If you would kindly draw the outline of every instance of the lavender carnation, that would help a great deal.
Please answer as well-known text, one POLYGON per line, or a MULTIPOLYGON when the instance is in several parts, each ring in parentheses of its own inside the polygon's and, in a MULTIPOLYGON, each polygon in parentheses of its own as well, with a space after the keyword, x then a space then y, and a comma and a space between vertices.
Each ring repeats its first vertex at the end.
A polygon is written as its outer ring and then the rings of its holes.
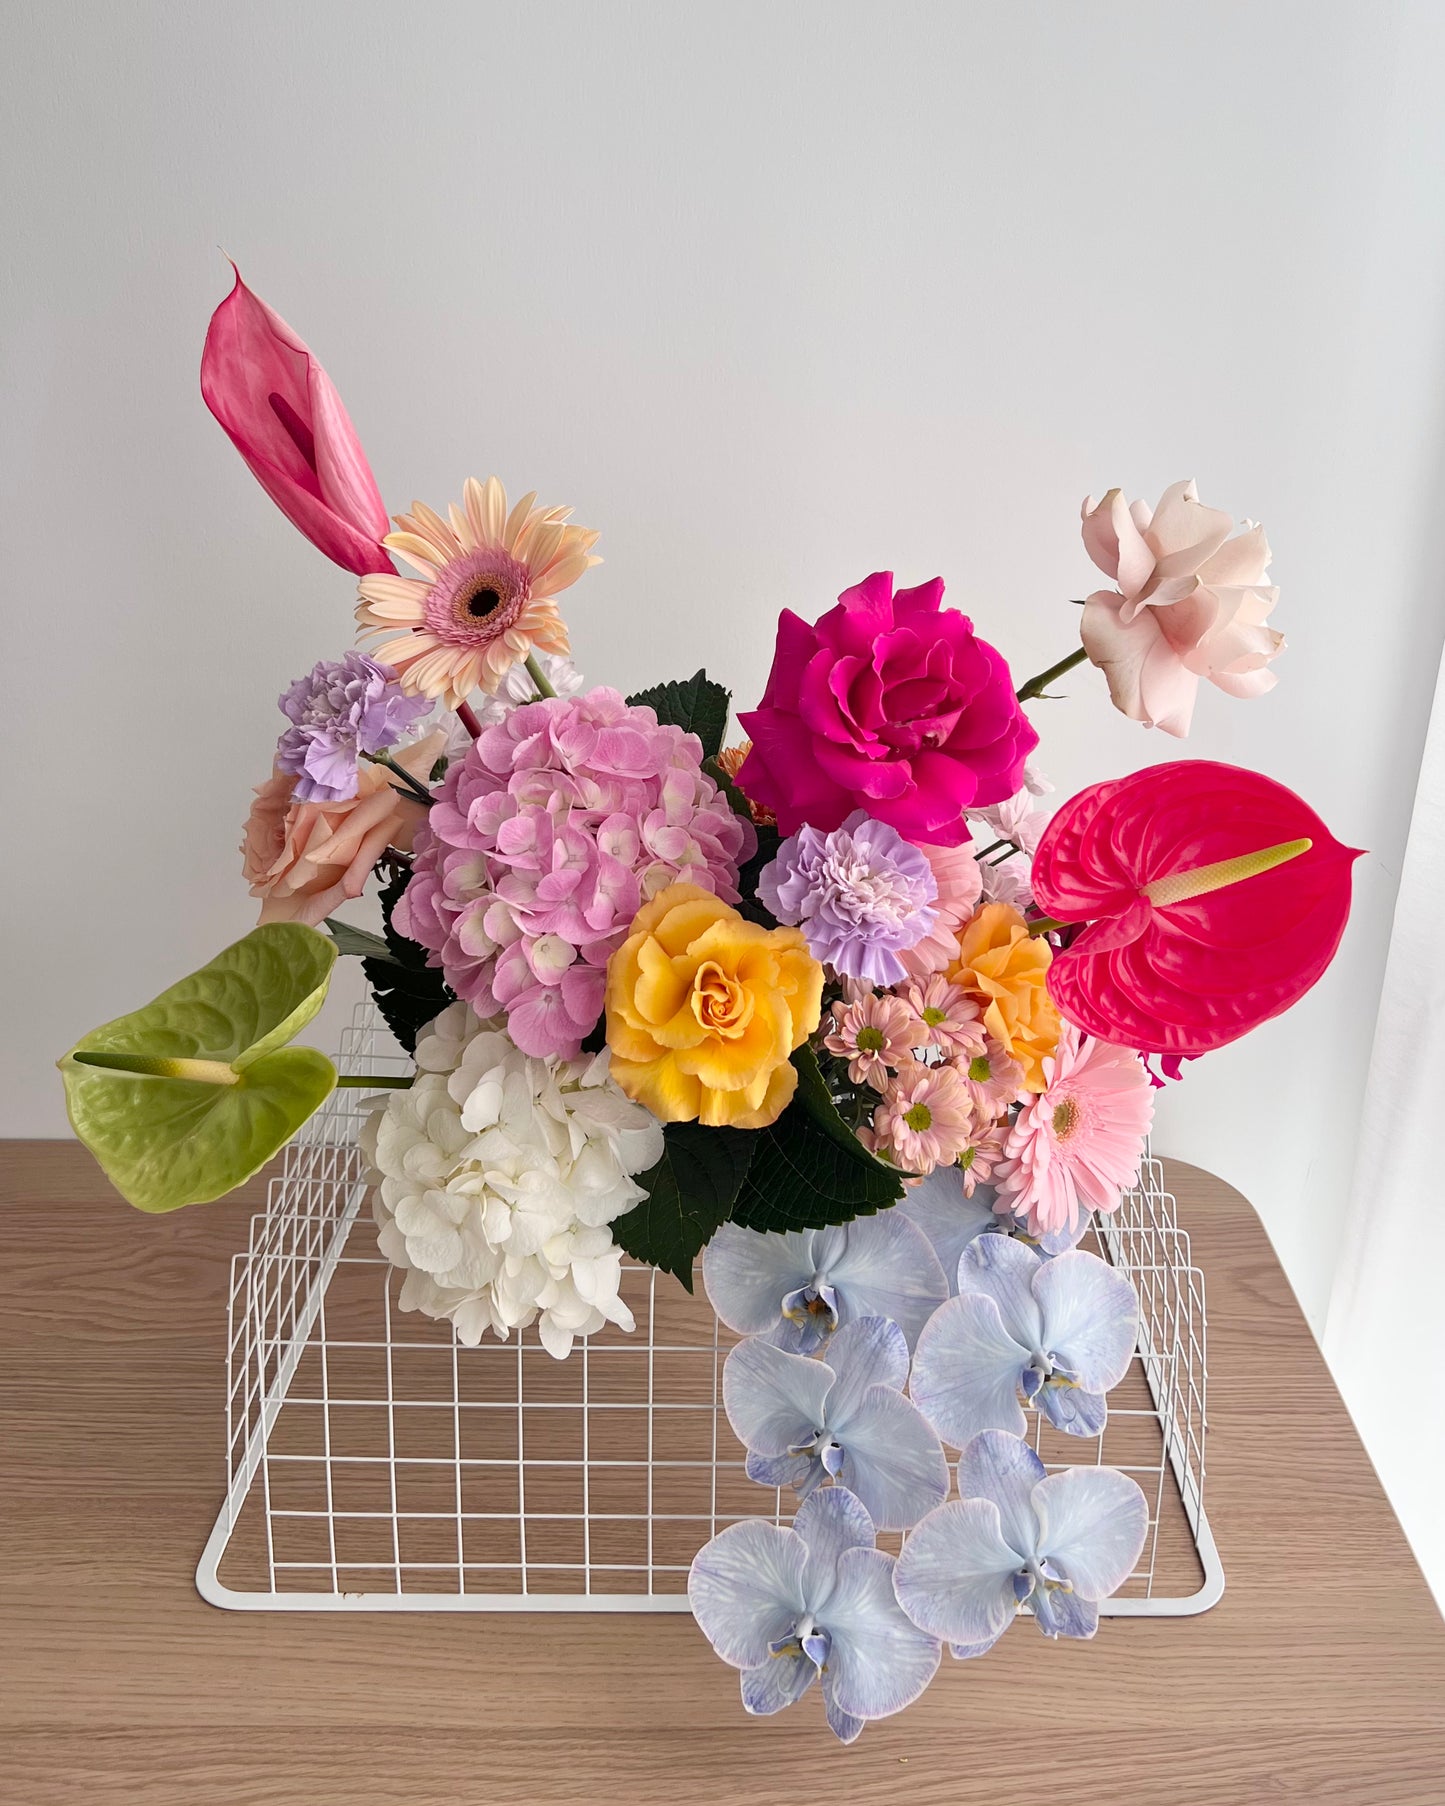
POLYGON ((573 1058, 602 1013, 607 960, 626 937, 638 907, 670 883, 685 880, 735 904, 739 863, 755 850, 755 835, 701 770, 701 742, 607 687, 578 696, 550 698, 509 709, 447 773, 426 821, 416 832, 414 873, 393 918, 397 928, 426 948, 454 991, 484 1016, 504 1011, 511 1040, 528 1055, 573 1058))
POLYGON ((838 828, 826 835, 807 825, 783 842, 776 857, 759 873, 758 895, 780 922, 801 927, 813 955, 836 974, 888 987, 907 975, 900 954, 916 945, 934 927, 937 882, 927 857, 892 828, 857 809, 838 828))
POLYGON ((358 757, 363 753, 376 753, 396 743, 432 706, 429 698, 403 695, 392 669, 352 650, 336 662, 319 661, 308 675, 295 681, 279 699, 279 706, 293 725, 282 734, 275 753, 278 770, 295 775, 294 799, 301 802, 337 802, 356 796, 358 757))

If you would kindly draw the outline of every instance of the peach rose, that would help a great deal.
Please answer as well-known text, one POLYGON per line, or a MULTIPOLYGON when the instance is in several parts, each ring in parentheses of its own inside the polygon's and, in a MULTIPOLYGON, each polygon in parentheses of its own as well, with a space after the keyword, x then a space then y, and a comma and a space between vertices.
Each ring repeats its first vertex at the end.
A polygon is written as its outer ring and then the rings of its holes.
POLYGON ((1251 522, 1234 538, 1231 516, 1200 504, 1193 480, 1172 484, 1152 513, 1144 503, 1127 504, 1118 488, 1083 505, 1083 540, 1092 560, 1118 587, 1089 595, 1080 626, 1088 659, 1104 671, 1115 706, 1128 717, 1182 738, 1187 733, 1201 676, 1237 698, 1261 695, 1277 681, 1266 667, 1284 648, 1283 636, 1265 625, 1279 591, 1265 581, 1271 553, 1262 528, 1251 522))
POLYGON ((1046 1089, 1043 1060, 1055 1052, 1061 1028, 1060 1017, 1048 993, 1046 981, 1053 951, 1042 936, 1031 937, 1022 914, 1007 902, 983 904, 959 937, 957 958, 946 974, 979 1002, 984 1027, 1024 1068, 1024 1087, 1035 1094, 1046 1089))
MULTIPOLYGON (((243 870, 253 896, 262 898, 261 923, 287 920, 317 926, 344 901, 359 896, 377 859, 388 845, 406 850, 426 810, 383 765, 361 762, 356 797, 338 802, 293 802, 294 775, 278 771, 257 790, 242 842, 243 870)), ((443 749, 445 735, 439 730, 410 746, 396 749, 391 756, 410 775, 424 781, 443 749)))

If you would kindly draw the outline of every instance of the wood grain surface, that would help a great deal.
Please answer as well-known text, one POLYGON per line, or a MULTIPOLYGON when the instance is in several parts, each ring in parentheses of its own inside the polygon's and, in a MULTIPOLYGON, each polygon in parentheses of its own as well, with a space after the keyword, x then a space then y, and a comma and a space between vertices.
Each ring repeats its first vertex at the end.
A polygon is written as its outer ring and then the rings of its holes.
POLYGON ((196 1596, 191 1575, 223 1493, 224 1295, 258 1193, 153 1219, 130 1212, 70 1143, 0 1143, 4 1262, 0 1270, 0 1799, 21 1806, 524 1806, 797 1806, 801 1800, 949 1806, 1264 1806, 1273 1801, 1335 1801, 1341 1806, 1445 1806, 1445 1630, 1253 1211, 1235 1191, 1188 1166, 1169 1169, 1210 1293, 1210 1422, 1207 1503, 1229 1581, 1223 1603, 1196 1620, 1106 1622, 1092 1645, 1053 1645, 1020 1625, 985 1662, 946 1665, 922 1702, 840 1751, 828 1740, 814 1699, 768 1722, 743 1716, 735 1684, 687 1617, 277 1615, 216 1612, 196 1596))

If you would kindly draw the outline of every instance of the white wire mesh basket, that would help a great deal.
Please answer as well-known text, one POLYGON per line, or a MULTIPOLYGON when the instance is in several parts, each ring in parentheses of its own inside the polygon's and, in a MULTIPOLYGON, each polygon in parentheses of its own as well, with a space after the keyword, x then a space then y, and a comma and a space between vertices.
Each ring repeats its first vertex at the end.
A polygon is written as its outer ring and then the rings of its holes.
MULTIPOLYGON (((244 1253, 233 1260, 228 1323, 227 1496, 196 1573, 199 1592, 213 1605, 239 1610, 683 1610, 690 1559, 721 1526, 752 1515, 788 1522, 793 1498, 749 1481, 721 1404, 721 1364, 736 1338, 717 1322, 704 1296, 642 1265, 624 1269, 623 1294, 638 1322, 631 1336, 610 1325, 556 1363, 531 1332, 467 1349, 446 1326, 396 1308, 400 1277, 375 1247, 365 1165, 356 1144, 361 1092, 340 1089, 289 1148, 244 1253)), ((1065 1438, 1040 1419, 1034 1445, 1050 1468, 1099 1461, 1133 1474, 1150 1500, 1150 1530, 1137 1573, 1101 1611, 1116 1616, 1184 1616, 1207 1610, 1223 1593, 1223 1574, 1203 1506, 1206 1387, 1205 1289, 1153 1156, 1092 1245, 1136 1283, 1142 1307, 1138 1350, 1098 1439, 1065 1438)), ((342 1072, 403 1072, 408 1065, 365 1004, 343 1037, 342 1072)))

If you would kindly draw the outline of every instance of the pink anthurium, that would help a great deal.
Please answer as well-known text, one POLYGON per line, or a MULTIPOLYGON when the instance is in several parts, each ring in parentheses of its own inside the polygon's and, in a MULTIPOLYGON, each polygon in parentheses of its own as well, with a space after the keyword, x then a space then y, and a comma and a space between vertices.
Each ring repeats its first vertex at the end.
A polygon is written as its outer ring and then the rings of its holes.
POLYGON ((1302 798, 1261 774, 1217 762, 1180 760, 1090 787, 1068 801, 1052 818, 1035 855, 1031 883, 1036 900, 1058 923, 1088 923, 1052 960, 1047 986, 1061 1013, 1088 1034, 1147 1053, 1193 1056, 1223 1045, 1293 1005, 1323 974, 1339 943, 1349 911, 1351 865, 1359 853, 1338 843, 1302 798))
POLYGON ((301 339, 244 284, 237 269, 234 287, 212 315, 201 360, 201 389, 207 405, 275 504, 321 552, 356 575, 390 572, 395 568, 380 542, 390 526, 374 477, 350 420, 329 377, 301 339))

